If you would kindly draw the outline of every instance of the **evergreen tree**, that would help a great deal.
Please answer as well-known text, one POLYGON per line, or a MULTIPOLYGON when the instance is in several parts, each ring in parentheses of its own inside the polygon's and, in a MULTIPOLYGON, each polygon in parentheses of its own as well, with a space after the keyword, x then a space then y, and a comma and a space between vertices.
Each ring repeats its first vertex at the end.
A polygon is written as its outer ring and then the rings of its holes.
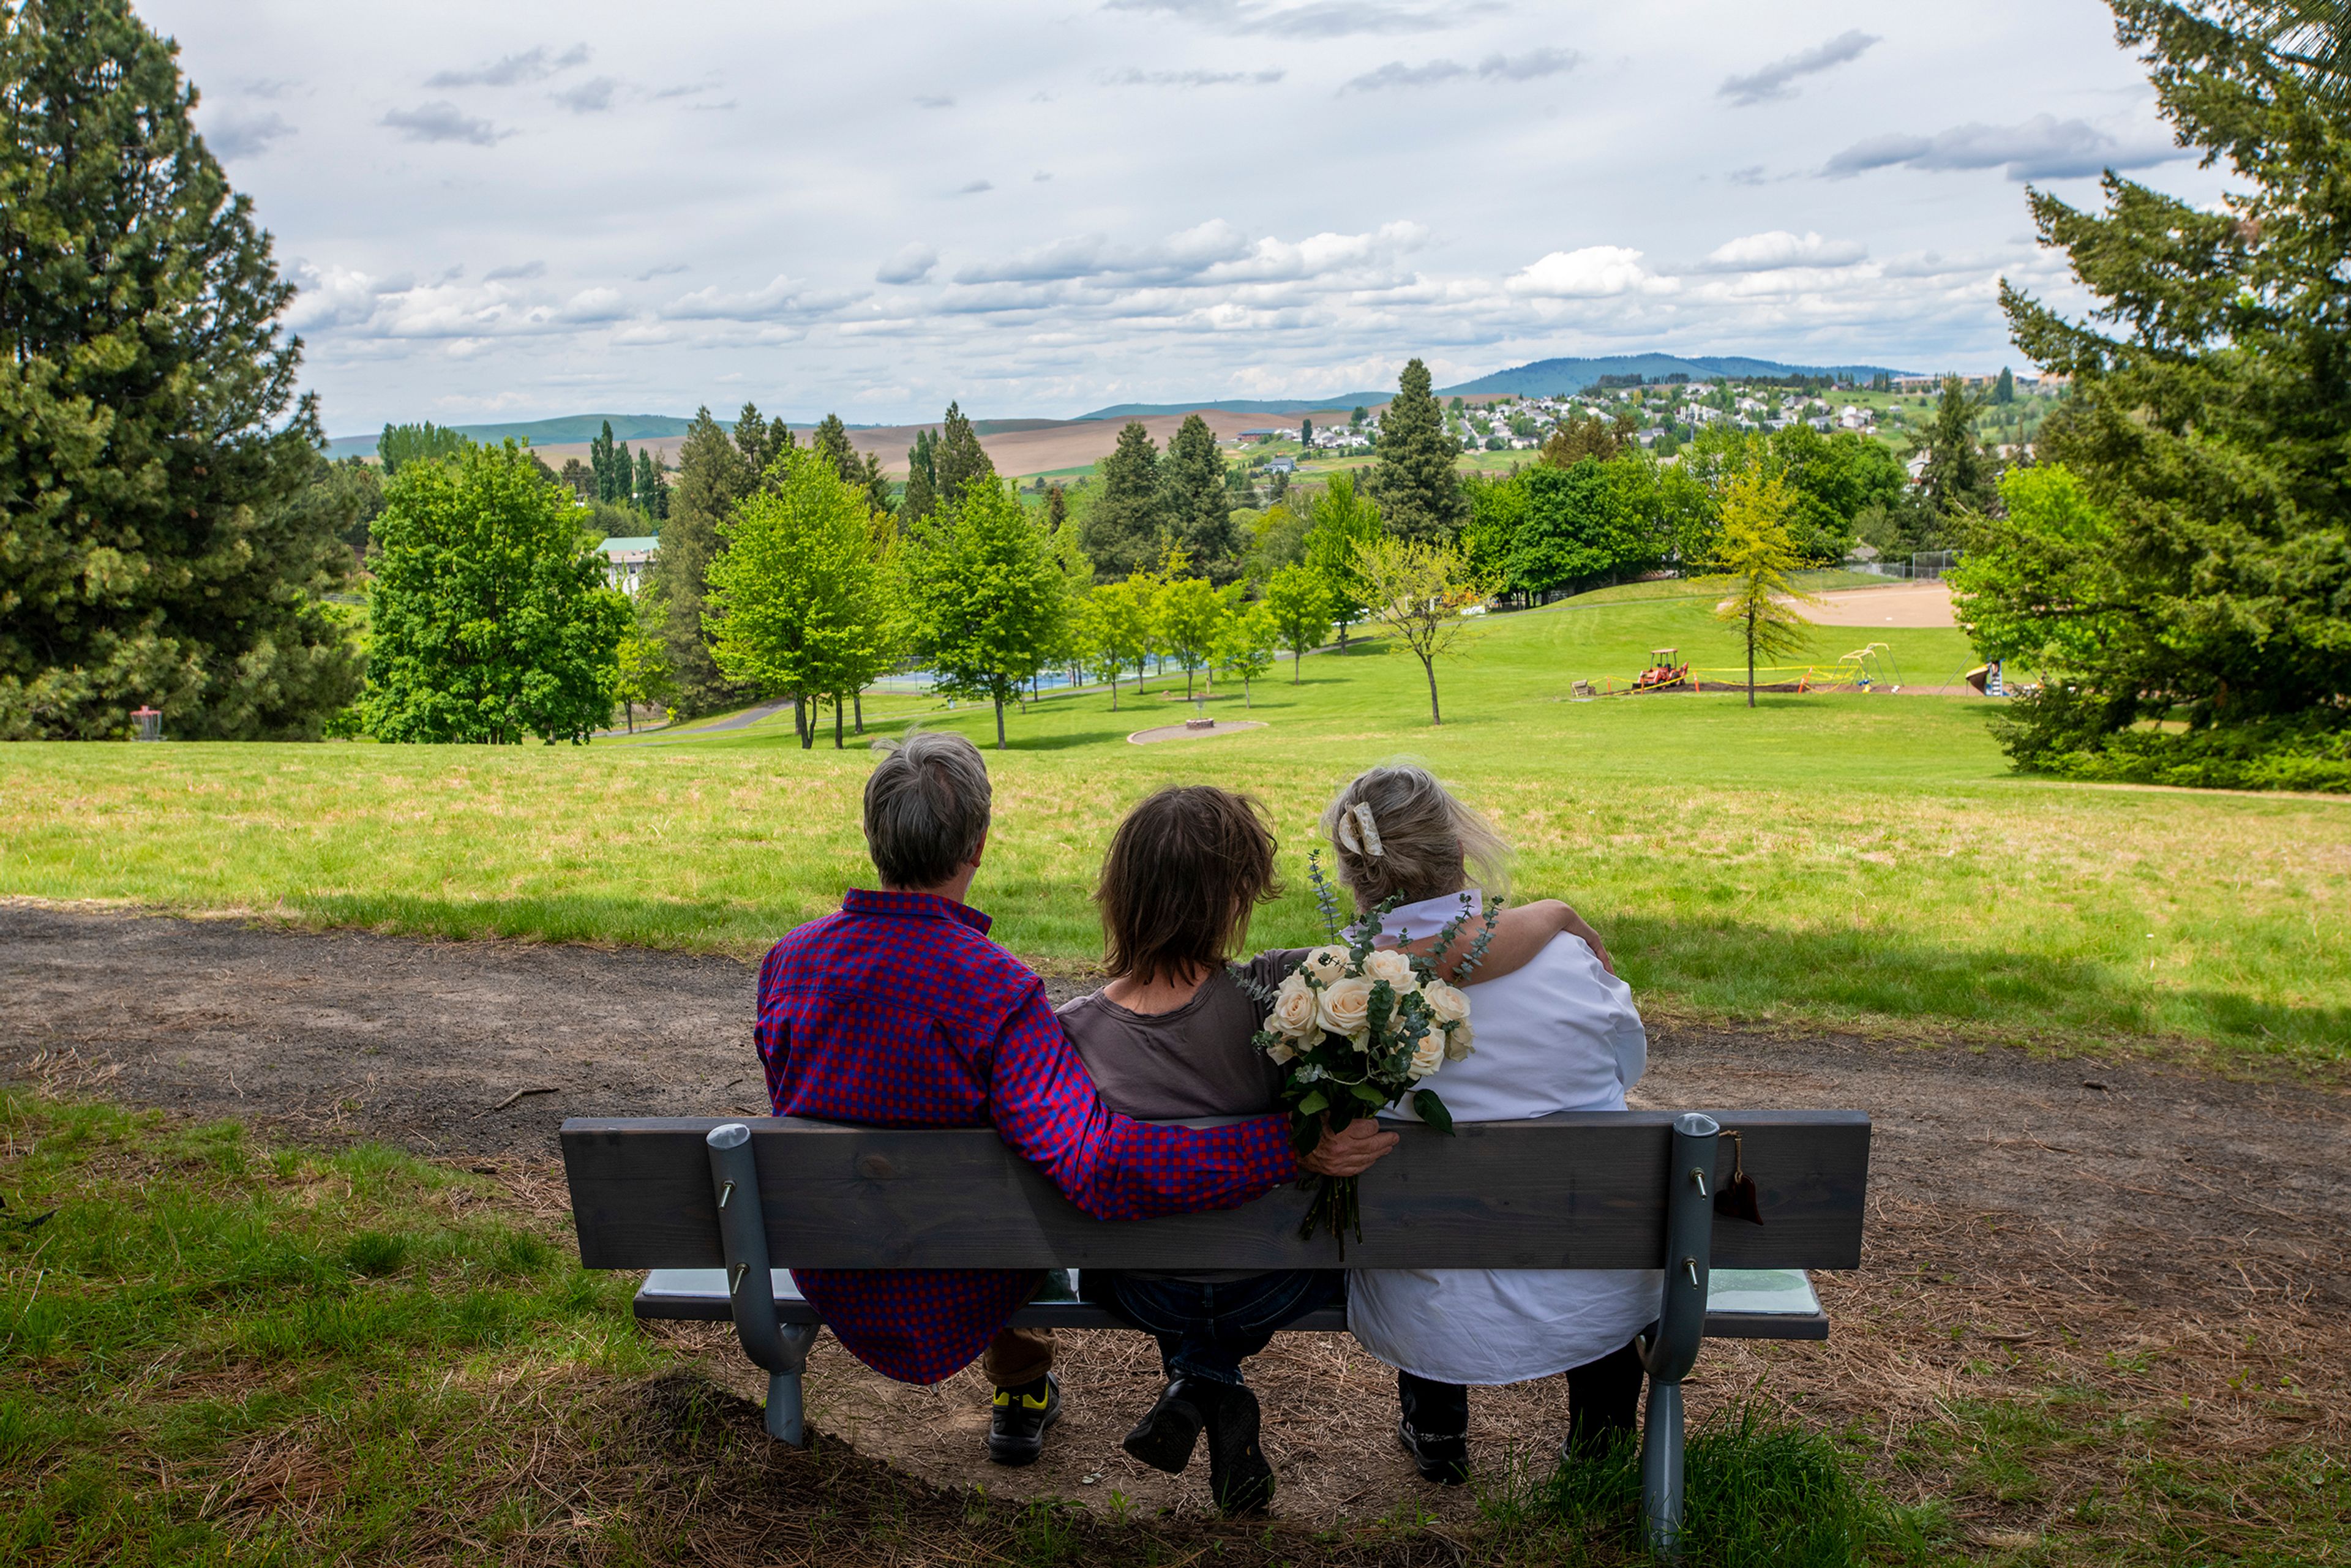
POLYGON ((935 442, 932 432, 925 428, 918 430, 908 454, 909 474, 897 515, 903 531, 911 531, 915 525, 935 514, 940 495, 936 485, 935 442))
POLYGON ((435 461, 455 455, 472 444, 454 429, 437 426, 428 421, 419 424, 386 424, 379 439, 377 452, 386 478, 393 476, 403 463, 413 461, 435 461))
POLYGON ((639 450, 635 456, 631 501, 633 506, 650 519, 657 518, 659 501, 654 455, 650 448, 639 450))
POLYGON ((833 466, 844 482, 862 486, 864 482, 863 465, 843 423, 836 413, 828 413, 816 428, 811 440, 812 448, 833 466))
POLYGON ((2350 447, 2351 295, 2351 116, 2337 71, 2282 43, 2273 25, 2288 6, 2191 10, 2146 0, 2113 0, 2120 41, 2142 50, 2162 111, 2181 139, 2226 170, 2231 193, 2208 207, 2108 174, 2103 212, 2081 211, 2042 191, 2029 196, 2043 245, 2064 251, 2096 307, 2076 321, 2004 285, 2002 298, 2016 344, 2032 362, 2071 379, 2070 398, 2036 432, 2035 456, 2073 475, 2075 493, 2020 488, 2029 516, 1966 519, 1969 555, 1959 580, 1968 622, 2006 624, 2001 650, 2039 664, 2040 691, 2014 704, 2003 743, 2020 764, 2090 777, 2237 785, 2351 789, 2351 496, 2342 480, 2350 447), (2184 735, 2133 728, 2143 719, 2186 717, 2184 735))
POLYGON ((595 500, 595 476, 592 470, 576 458, 567 458, 558 476, 559 481, 570 489, 577 500, 586 502, 595 500))
POLYGON ((1099 463, 1100 493, 1093 497, 1083 525, 1083 545, 1093 563, 1098 581, 1110 582, 1149 569, 1161 553, 1163 532, 1158 451, 1143 423, 1132 420, 1122 428, 1114 451, 1099 463))
POLYGON ((626 507, 633 505, 636 492, 636 468, 633 456, 627 444, 622 441, 612 451, 607 473, 607 478, 610 493, 601 498, 614 506, 626 507))
MULTIPOLYGON (((653 561, 653 577, 664 609, 664 636, 679 714, 688 716, 716 711, 749 700, 756 693, 724 674, 710 656, 704 632, 704 606, 708 568, 725 544, 718 527, 754 487, 756 476, 742 451, 705 407, 698 410, 681 447, 678 480, 671 495, 670 515, 661 530, 661 547, 653 561)), ((762 440, 767 427, 758 423, 762 440)))
POLYGON ((614 482, 611 471, 615 461, 613 435, 611 424, 608 419, 602 423, 601 433, 590 441, 590 465, 594 480, 594 493, 590 499, 609 503, 614 499, 614 482))
POLYGON ((1058 535, 1067 522, 1067 490, 1062 485, 1056 484, 1047 486, 1045 494, 1045 520, 1049 532, 1058 535))
POLYGON ((1232 520, 1224 460, 1212 432, 1197 413, 1186 417, 1158 465, 1159 518, 1172 538, 1182 545, 1210 580, 1220 585, 1239 576, 1239 539, 1232 520))
POLYGON ((977 479, 995 480, 996 470, 978 440, 970 421, 962 414, 956 402, 949 403, 934 453, 934 480, 937 496, 949 504, 959 499, 967 485, 977 479))
POLYGON ((407 465, 387 487, 386 507, 378 523, 367 695, 362 706, 366 730, 381 741, 518 744, 526 734, 580 742, 610 721, 619 689, 618 650, 632 619, 628 599, 606 586, 606 563, 574 520, 571 498, 537 471, 527 452, 510 440, 497 449, 474 447, 451 462, 407 465))
POLYGON ((1959 376, 1945 376, 1934 416, 1925 434, 1915 442, 1914 452, 1924 451, 1928 457, 1919 486, 1926 497, 1945 518, 1991 510, 1997 504, 1996 461, 1983 450, 1975 434, 1976 419, 1983 405, 1981 399, 1969 394, 1959 376))
POLYGON ((1995 404, 2003 406, 2012 404, 2016 399, 2014 379, 2009 367, 2003 366, 1995 383, 1991 400, 1995 404))
POLYGON ((893 489, 883 472, 878 455, 869 451, 862 455, 858 482, 865 491, 870 510, 877 517, 885 519, 893 517, 895 507, 893 489))
POLYGON ((0 23, 0 737, 99 738, 128 734, 133 707, 160 707, 169 734, 188 738, 311 738, 358 687, 358 663, 342 614, 321 598, 349 579, 350 509, 321 488, 316 405, 295 395, 300 341, 282 339, 276 320, 294 292, 277 275, 269 242, 190 124, 196 94, 181 79, 172 51, 120 0, 20 0, 0 23))
POLYGON ((1387 529, 1398 538, 1449 543, 1468 518, 1468 501, 1455 466, 1460 446, 1447 432, 1445 415, 1431 390, 1431 378, 1422 360, 1410 360, 1401 377, 1399 394, 1381 416, 1378 455, 1368 486, 1387 529))
POLYGON ((996 483, 972 483, 911 536, 906 559, 906 591, 917 653, 927 661, 939 693, 984 699, 995 704, 998 749, 1005 747, 1004 709, 1063 643, 1063 619, 1071 608, 1061 566, 1042 528, 1015 497, 996 483))
POLYGON ((738 415, 734 433, 736 447, 748 473, 748 486, 757 486, 778 455, 795 444, 795 437, 780 416, 766 421, 753 402, 747 401, 738 415))

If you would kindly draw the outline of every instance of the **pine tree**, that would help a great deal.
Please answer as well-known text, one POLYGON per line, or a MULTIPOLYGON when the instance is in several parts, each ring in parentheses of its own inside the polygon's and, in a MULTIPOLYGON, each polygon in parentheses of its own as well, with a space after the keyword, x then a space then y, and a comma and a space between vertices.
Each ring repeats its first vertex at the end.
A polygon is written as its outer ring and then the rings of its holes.
POLYGON ((1186 416, 1159 465, 1160 519, 1171 537, 1188 550, 1200 570, 1217 585, 1232 580, 1240 574, 1239 539, 1233 523, 1224 460, 1212 432, 1199 414, 1186 416))
POLYGON ((1997 504, 1997 462, 1983 450, 1975 434, 1976 420, 1983 406, 1982 400, 1968 393, 1959 376, 1945 376, 1933 420, 1913 448, 1927 453, 1928 462, 1920 481, 1920 490, 1943 517, 1988 511, 1997 504))
POLYGON ((1456 469, 1459 444, 1447 432, 1445 414, 1431 391, 1431 378, 1422 360, 1411 360, 1401 375, 1399 394, 1381 416, 1377 460, 1367 488, 1377 500, 1385 528, 1396 537, 1443 543, 1450 541, 1468 517, 1468 502, 1456 469))
POLYGON ((671 495, 670 516, 661 530, 661 547, 653 561, 653 577, 665 610, 664 633, 678 712, 688 716, 716 711, 748 700, 755 693, 723 674, 709 654, 702 624, 708 566, 724 546, 718 527, 754 487, 755 476, 741 450, 705 407, 699 410, 682 444, 677 483, 671 495))
POLYGON ((1997 379, 1991 400, 1995 404, 2003 406, 2012 404, 2016 400, 2014 379, 2011 368, 2003 366, 1997 379))
POLYGON ((812 449, 832 465, 844 482, 860 486, 865 481, 862 463, 854 447, 845 425, 836 413, 828 413, 816 428, 811 440, 812 449))
POLYGON ((936 513, 940 496, 936 484, 935 443, 932 431, 919 428, 908 454, 909 474, 897 515, 902 531, 911 532, 914 526, 936 513))
POLYGON ((1113 452, 1099 463, 1100 492, 1092 499, 1082 526, 1082 541, 1086 553, 1093 562, 1098 581, 1114 581, 1152 567, 1161 553, 1165 527, 1158 475, 1159 453, 1143 423, 1132 420, 1121 431, 1113 452))
POLYGON ((574 521, 572 502, 558 484, 541 476, 527 452, 510 440, 498 448, 474 447, 449 462, 408 465, 391 482, 378 523, 367 696, 362 706, 368 732, 381 741, 518 744, 526 735, 579 742, 610 722, 619 689, 618 649, 632 620, 627 598, 606 586, 606 563, 574 521))
POLYGON ((1045 516, 1048 531, 1058 536, 1067 522, 1067 491, 1064 486, 1055 484, 1048 486, 1045 492, 1045 516))
POLYGON ((0 737, 97 738, 128 734, 133 707, 160 707, 167 734, 186 738, 311 738, 358 687, 358 661, 340 612, 322 598, 347 582, 349 507, 319 505, 319 428, 314 402, 295 395, 300 341, 282 339, 277 319, 295 291, 277 276, 269 242, 190 123, 197 95, 181 78, 171 46, 142 25, 122 0, 22 0, 0 22, 0 737))
POLYGON ((865 490, 870 509, 876 517, 886 519, 893 517, 894 506, 893 489, 883 472, 878 455, 869 451, 863 455, 857 481, 865 490))
POLYGON ((962 414, 957 404, 952 402, 946 413, 934 456, 935 493, 946 502, 959 500, 966 486, 977 478, 995 479, 996 470, 978 440, 970 421, 962 414))
POLYGON ((1797 653, 1808 643, 1812 627, 1795 606, 1817 601, 1796 590, 1792 576, 1802 562, 1787 524, 1795 502, 1783 480, 1757 463, 1732 477, 1725 491, 1716 552, 1716 568, 1729 580, 1729 595, 1716 611, 1718 620, 1736 630, 1743 641, 1748 672, 1748 706, 1755 707, 1758 662, 1797 653))
POLYGON ((747 401, 738 415, 733 436, 738 454, 748 471, 750 486, 757 486, 778 455, 795 444, 795 437, 779 415, 772 420, 764 419, 755 402, 747 401))
POLYGON ((649 446, 636 453, 631 500, 632 505, 649 519, 656 518, 658 504, 657 485, 653 454, 649 446))

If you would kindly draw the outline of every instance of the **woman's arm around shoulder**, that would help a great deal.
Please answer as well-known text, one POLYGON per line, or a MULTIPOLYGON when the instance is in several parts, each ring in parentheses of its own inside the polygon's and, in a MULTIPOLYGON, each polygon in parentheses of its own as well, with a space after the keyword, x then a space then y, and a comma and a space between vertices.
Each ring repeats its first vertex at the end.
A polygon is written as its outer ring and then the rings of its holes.
MULTIPOLYGON (((1615 973, 1601 937, 1570 905, 1560 900, 1547 899, 1506 907, 1496 920, 1492 937, 1477 968, 1461 983, 1484 982, 1513 972, 1533 961, 1559 935, 1573 935, 1583 940, 1606 971, 1615 973)), ((1463 926, 1451 944, 1434 960, 1438 975, 1451 981, 1454 968, 1468 958, 1484 923, 1475 919, 1463 926)), ((1405 945, 1415 956, 1428 956, 1436 950, 1434 936, 1405 945)))

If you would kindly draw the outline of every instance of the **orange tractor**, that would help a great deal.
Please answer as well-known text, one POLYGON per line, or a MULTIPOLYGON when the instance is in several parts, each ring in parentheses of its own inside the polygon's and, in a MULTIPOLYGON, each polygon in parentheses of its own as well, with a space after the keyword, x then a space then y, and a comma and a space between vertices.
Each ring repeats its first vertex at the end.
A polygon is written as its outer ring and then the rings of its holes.
POLYGON ((1650 651, 1651 665, 1639 674, 1632 689, 1635 694, 1676 689, 1688 684, 1689 665, 1678 660, 1678 650, 1675 648, 1660 648, 1650 651))

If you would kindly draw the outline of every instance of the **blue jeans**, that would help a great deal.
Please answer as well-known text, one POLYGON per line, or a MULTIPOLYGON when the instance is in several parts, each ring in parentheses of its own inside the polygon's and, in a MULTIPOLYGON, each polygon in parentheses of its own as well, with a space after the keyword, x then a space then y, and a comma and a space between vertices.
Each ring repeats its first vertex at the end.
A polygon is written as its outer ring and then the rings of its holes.
POLYGON ((1102 1301, 1157 1338, 1168 1378, 1193 1377, 1234 1386, 1243 1383, 1240 1362, 1268 1346, 1274 1333, 1310 1312, 1345 1301, 1345 1275, 1343 1270, 1273 1271, 1222 1283, 1143 1277, 1108 1270, 1085 1274, 1086 1295, 1102 1301))

